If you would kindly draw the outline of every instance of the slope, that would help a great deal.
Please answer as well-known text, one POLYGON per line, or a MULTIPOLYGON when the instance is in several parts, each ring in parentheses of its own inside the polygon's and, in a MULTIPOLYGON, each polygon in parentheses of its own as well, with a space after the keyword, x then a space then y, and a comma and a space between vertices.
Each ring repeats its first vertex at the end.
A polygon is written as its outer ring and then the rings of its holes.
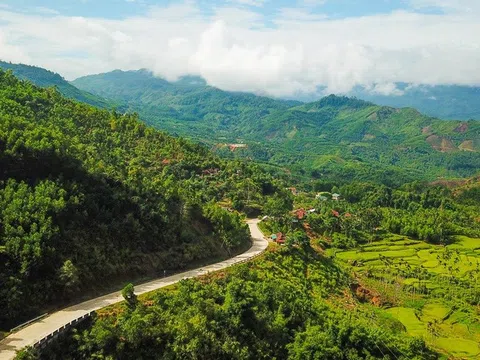
POLYGON ((186 78, 179 83, 170 83, 145 71, 129 72, 116 71, 111 73, 80 78, 73 83, 80 88, 122 101, 127 101, 130 109, 138 112, 146 122, 159 128, 217 146, 223 155, 230 155, 228 149, 219 145, 226 142, 246 142, 249 148, 239 153, 256 159, 287 166, 307 175, 333 178, 337 181, 347 181, 352 179, 373 180, 391 184, 418 179, 433 180, 439 177, 471 176, 480 169, 480 129, 478 121, 443 121, 423 115, 411 108, 398 109, 378 106, 368 102, 344 97, 330 96, 316 102, 305 104, 280 101, 247 94, 229 93, 207 86, 199 79, 186 78))
POLYGON ((117 70, 110 73, 88 76, 77 79, 71 83, 79 88, 99 95, 113 99, 127 105, 129 110, 138 112, 141 118, 148 123, 174 134, 184 135, 201 140, 210 139, 221 139, 234 140, 238 136, 243 136, 242 132, 234 129, 241 128, 242 123, 255 121, 275 111, 286 110, 292 106, 299 105, 301 102, 276 100, 251 94, 226 92, 207 85, 203 79, 196 77, 183 77, 178 81, 172 83, 160 78, 154 77, 148 70, 130 71, 126 72, 117 70))
POLYGON ((265 196, 284 191, 284 186, 253 164, 221 160, 204 148, 181 139, 175 139, 146 126, 133 116, 102 110, 63 98, 54 88, 40 89, 25 81, 20 81, 11 74, 0 72, 0 209, 0 325, 6 329, 44 309, 47 305, 69 300, 81 293, 136 276, 152 275, 183 268, 189 263, 225 256, 249 244, 248 230, 236 213, 226 211, 215 204, 221 201, 227 204, 234 202, 237 210, 263 203, 265 196))
POLYGON ((421 85, 414 85, 399 83, 396 87, 403 93, 392 95, 387 95, 375 94, 362 88, 355 88, 349 95, 375 102, 382 105, 396 107, 413 107, 426 114, 444 119, 449 119, 466 120, 473 119, 480 120, 480 87, 475 87, 452 85, 439 85, 435 86, 421 85))
POLYGON ((107 100, 87 92, 77 89, 62 77, 58 74, 39 67, 20 64, 14 64, 0 61, 0 69, 8 70, 12 71, 14 75, 21 79, 28 80, 41 87, 56 87, 65 97, 76 100, 101 108, 110 108, 114 105, 107 100))

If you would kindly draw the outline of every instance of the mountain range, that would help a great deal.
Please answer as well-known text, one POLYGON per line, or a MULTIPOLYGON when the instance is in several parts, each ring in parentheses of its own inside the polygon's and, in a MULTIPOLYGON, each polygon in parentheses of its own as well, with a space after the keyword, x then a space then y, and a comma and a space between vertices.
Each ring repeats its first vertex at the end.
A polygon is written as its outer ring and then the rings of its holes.
POLYGON ((423 115, 413 108, 392 108, 357 99, 332 95, 311 103, 277 100, 250 94, 226 92, 209 86, 197 78, 186 77, 175 83, 155 77, 149 71, 118 71, 76 79, 73 84, 81 89, 123 104, 131 111, 138 112, 142 119, 155 127, 211 145, 226 154, 229 148, 221 145, 227 143, 244 143, 249 146, 238 151, 254 159, 279 164, 315 177, 327 177, 342 180, 358 178, 389 183, 400 180, 427 179, 432 180, 439 177, 472 176, 480 166, 480 123, 476 121, 445 121, 423 115))
MULTIPOLYGON (((86 94, 96 101, 96 106, 103 107, 114 106, 123 112, 136 112, 145 123, 172 134, 186 137, 207 145, 226 157, 245 157, 286 167, 297 174, 320 179, 332 179, 341 182, 357 179, 396 184, 413 180, 431 180, 475 175, 480 167, 480 122, 475 120, 463 121, 446 121, 424 115, 413 108, 398 108, 377 105, 369 101, 333 95, 308 103, 292 100, 281 100, 244 93, 223 91, 209 85, 200 77, 186 76, 173 83, 157 77, 147 70, 129 71, 117 71, 83 77, 69 83, 59 76, 42 69, 27 67, 30 71, 21 73, 25 77, 42 86, 56 86, 60 92, 82 101, 86 94), (57 82, 49 84, 50 78, 57 82)), ((474 101, 464 100, 472 107, 477 106, 474 101)), ((15 65, 10 65, 15 73, 20 73, 15 65)))

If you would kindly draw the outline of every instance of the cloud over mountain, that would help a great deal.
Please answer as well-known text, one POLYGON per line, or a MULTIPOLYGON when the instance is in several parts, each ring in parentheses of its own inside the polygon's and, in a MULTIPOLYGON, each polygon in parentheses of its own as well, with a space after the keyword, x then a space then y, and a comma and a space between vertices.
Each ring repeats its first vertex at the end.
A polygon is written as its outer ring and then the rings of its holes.
POLYGON ((212 85, 228 90, 249 91, 276 96, 290 96, 301 93, 315 93, 318 87, 326 88, 326 92, 346 92, 359 84, 378 92, 394 94, 399 93, 393 84, 397 82, 432 84, 480 85, 480 39, 479 7, 476 0, 412 0, 410 9, 363 16, 338 18, 309 10, 313 2, 305 2, 298 8, 281 8, 270 16, 259 10, 264 1, 231 1, 213 8, 207 13, 194 0, 168 6, 151 6, 144 14, 115 19, 67 16, 52 12, 23 12, 8 8, 0 8, 0 57, 6 60, 30 63, 52 69, 71 78, 87 74, 109 71, 115 68, 128 69, 148 68, 158 75, 171 80, 186 74, 200 75, 212 85))

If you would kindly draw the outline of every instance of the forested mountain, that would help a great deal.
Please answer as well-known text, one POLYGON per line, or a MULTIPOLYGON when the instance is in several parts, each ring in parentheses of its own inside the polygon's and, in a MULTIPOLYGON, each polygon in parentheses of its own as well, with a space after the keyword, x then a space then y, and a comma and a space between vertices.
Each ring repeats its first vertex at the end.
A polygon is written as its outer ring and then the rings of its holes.
POLYGON ((452 85, 438 85, 434 86, 422 85, 413 85, 402 83, 398 83, 396 88, 402 92, 400 94, 386 95, 375 94, 362 88, 357 88, 350 92, 348 96, 355 96, 362 99, 368 100, 381 105, 396 107, 413 107, 425 114, 443 119, 466 120, 474 119, 480 121, 480 87, 475 87, 452 85))
POLYGON ((0 70, 0 309, 0 325, 5 328, 55 302, 66 300, 78 293, 121 278, 180 269, 192 262, 225 256, 250 243, 249 233, 238 214, 221 209, 217 202, 245 211, 259 211, 267 196, 285 192, 284 186, 256 166, 239 161, 223 161, 202 147, 181 139, 175 139, 145 125, 132 115, 122 115, 66 99, 53 88, 41 89, 0 70))
POLYGON ((56 87, 65 97, 76 100, 101 108, 110 108, 114 105, 107 100, 87 92, 78 89, 72 85, 61 76, 58 74, 39 67, 20 64, 16 64, 0 61, 0 69, 7 70, 11 70, 19 79, 28 80, 41 87, 56 87))
POLYGON ((148 70, 130 71, 125 72, 117 70, 109 73, 83 77, 71 82, 78 88, 119 101, 126 106, 128 110, 138 112, 141 119, 149 124, 176 134, 187 136, 200 140, 228 139, 232 140, 243 135, 241 128, 254 122, 275 111, 283 111, 293 106, 302 104, 300 102, 276 100, 251 94, 226 92, 208 85, 199 77, 185 77, 174 83, 155 77, 148 70))
MULTIPOLYGON (((443 121, 423 115, 411 108, 398 109, 379 106, 365 101, 343 97, 330 96, 313 103, 303 104, 269 99, 248 94, 231 93, 208 87, 198 78, 185 78, 178 83, 170 83, 143 70, 127 72, 117 71, 110 73, 80 78, 73 83, 80 88, 127 104, 130 110, 138 112, 144 121, 159 128, 214 145, 229 142, 233 143, 244 142, 250 147, 238 153, 260 160, 288 166, 313 177, 325 177, 346 181, 353 179, 373 180, 389 184, 418 179, 433 180, 440 177, 472 176, 480 167, 480 121, 443 121)), ((218 146, 223 155, 228 153, 225 147, 218 146)))

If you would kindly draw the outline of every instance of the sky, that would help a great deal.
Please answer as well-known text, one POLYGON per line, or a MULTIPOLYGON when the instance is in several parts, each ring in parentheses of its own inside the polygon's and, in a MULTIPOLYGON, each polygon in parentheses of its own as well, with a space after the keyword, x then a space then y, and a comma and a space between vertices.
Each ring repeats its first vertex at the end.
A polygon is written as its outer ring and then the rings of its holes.
POLYGON ((395 83, 428 84, 480 85, 480 0, 191 0, 179 1, 157 0, 1 0, 0 5, 0 60, 40 66, 59 73, 69 80, 85 75, 106 72, 116 69, 129 70, 144 68, 151 70, 155 75, 172 81, 184 75, 200 75, 211 85, 225 90, 250 92, 277 97, 290 97, 322 93, 347 93, 356 86, 363 86, 371 92, 386 95, 402 95, 395 83))

